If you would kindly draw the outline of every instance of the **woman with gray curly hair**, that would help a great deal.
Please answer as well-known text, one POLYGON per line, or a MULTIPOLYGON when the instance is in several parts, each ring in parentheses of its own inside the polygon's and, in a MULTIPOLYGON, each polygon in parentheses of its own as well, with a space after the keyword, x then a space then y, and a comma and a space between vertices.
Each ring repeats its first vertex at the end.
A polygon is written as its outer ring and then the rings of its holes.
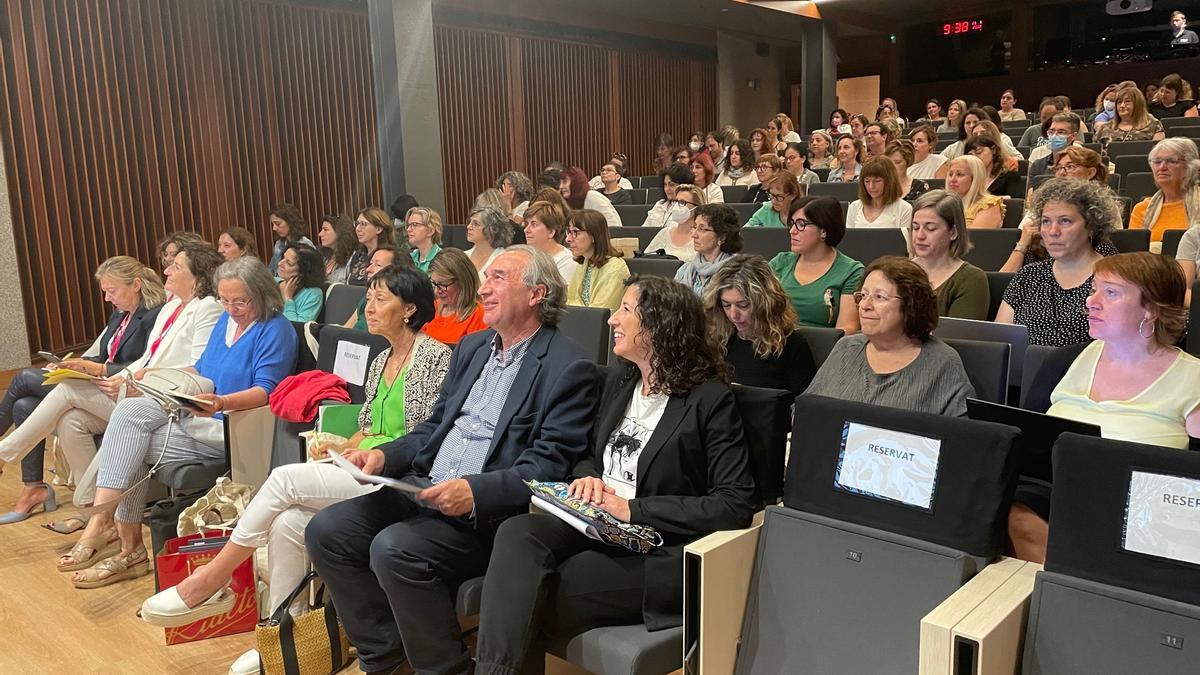
POLYGON ((499 190, 508 202, 508 210, 511 215, 520 204, 526 203, 531 199, 535 189, 533 183, 527 175, 518 171, 507 171, 497 179, 494 187, 499 190))
POLYGON ((995 320, 1000 323, 1018 323, 1028 327, 1030 344, 1060 346, 1090 341, 1085 302, 1092 291, 1094 264, 1103 257, 1096 250, 1095 245, 1107 237, 1108 230, 1120 226, 1122 221, 1119 203, 1111 191, 1096 182, 1054 177, 1035 193, 1031 208, 1050 259, 1024 266, 1017 272, 1006 289, 995 320))
POLYGON ((100 447, 95 504, 100 505, 119 502, 114 513, 104 508, 91 518, 80 541, 57 562, 59 571, 77 571, 71 581, 78 589, 98 588, 148 573, 148 555, 142 539, 141 525, 148 483, 146 479, 150 466, 199 458, 220 459, 225 457, 223 419, 227 412, 264 406, 272 390, 294 369, 297 353, 297 334, 282 312, 283 300, 273 276, 259 259, 243 257, 221 264, 213 275, 218 298, 225 311, 217 320, 203 353, 193 366, 175 369, 161 375, 170 389, 187 390, 202 402, 189 407, 178 425, 169 424, 169 417, 157 400, 146 395, 126 398, 116 405, 100 447))
POLYGON ((476 206, 470 213, 466 227, 467 240, 474 245, 465 252, 477 270, 482 282, 485 271, 491 264, 512 242, 514 229, 512 223, 504 213, 497 208, 486 206, 476 206))

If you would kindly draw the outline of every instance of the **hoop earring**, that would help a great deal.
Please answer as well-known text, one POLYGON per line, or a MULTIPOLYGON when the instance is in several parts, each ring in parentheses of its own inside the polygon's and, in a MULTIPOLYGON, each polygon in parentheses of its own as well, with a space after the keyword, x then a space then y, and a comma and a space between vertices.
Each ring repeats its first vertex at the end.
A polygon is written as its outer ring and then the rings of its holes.
POLYGON ((1139 324, 1137 331, 1138 335, 1144 339, 1150 339, 1154 334, 1154 327, 1152 323, 1151 335, 1144 335, 1142 332, 1143 327, 1147 320, 1146 318, 1143 318, 1139 324))

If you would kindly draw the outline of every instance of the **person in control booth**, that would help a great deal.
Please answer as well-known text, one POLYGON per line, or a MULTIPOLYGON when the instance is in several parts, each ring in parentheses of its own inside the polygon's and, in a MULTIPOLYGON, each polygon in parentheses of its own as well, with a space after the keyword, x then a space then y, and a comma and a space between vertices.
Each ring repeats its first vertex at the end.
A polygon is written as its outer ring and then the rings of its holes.
POLYGON ((1186 29, 1186 17, 1183 12, 1177 10, 1172 12, 1170 21, 1171 29, 1170 46, 1189 45, 1195 45, 1200 44, 1200 39, 1196 32, 1186 29))

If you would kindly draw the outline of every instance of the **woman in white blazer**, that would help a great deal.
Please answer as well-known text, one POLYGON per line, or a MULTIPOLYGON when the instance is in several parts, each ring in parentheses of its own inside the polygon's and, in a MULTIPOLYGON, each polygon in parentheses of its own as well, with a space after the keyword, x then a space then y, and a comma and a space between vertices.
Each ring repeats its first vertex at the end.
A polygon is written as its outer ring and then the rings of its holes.
MULTIPOLYGON (((24 423, 0 442, 0 460, 10 463, 19 459, 52 433, 57 433, 59 445, 76 475, 75 505, 82 506, 89 504, 94 494, 95 471, 92 464, 97 452, 93 436, 103 432, 118 401, 127 396, 139 395, 135 388, 128 386, 127 378, 152 368, 176 368, 192 365, 204 351, 214 326, 223 309, 215 296, 213 273, 224 260, 216 250, 206 243, 189 243, 184 245, 166 271, 166 288, 173 296, 162 308, 148 337, 146 351, 118 374, 99 380, 67 380, 58 385, 42 401, 24 423)), ((72 532, 82 523, 55 523, 55 531, 72 532)))

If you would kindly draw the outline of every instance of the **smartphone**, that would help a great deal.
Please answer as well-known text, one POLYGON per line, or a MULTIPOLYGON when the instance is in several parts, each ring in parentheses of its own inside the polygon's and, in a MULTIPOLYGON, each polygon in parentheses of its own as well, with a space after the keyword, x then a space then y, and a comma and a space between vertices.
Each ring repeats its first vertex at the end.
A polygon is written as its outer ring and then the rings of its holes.
POLYGON ((66 358, 57 356, 52 353, 44 351, 38 351, 37 354, 41 357, 47 361, 51 363, 61 363, 66 358))

